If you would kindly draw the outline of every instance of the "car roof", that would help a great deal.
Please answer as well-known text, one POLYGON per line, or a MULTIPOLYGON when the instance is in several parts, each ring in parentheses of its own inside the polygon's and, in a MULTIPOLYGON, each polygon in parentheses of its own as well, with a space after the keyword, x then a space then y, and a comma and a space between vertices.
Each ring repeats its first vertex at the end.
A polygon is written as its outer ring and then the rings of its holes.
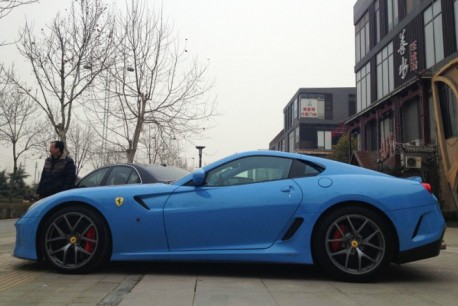
POLYGON ((229 161, 239 158, 253 156, 267 156, 288 158, 297 159, 310 162, 318 165, 326 169, 326 174, 350 173, 357 174, 361 174, 382 175, 386 176, 388 175, 368 169, 353 165, 336 161, 330 159, 309 155, 290 152, 277 151, 273 150, 251 150, 253 151, 248 151, 236 153, 228 156, 202 168, 206 171, 211 168, 224 164, 229 161))
POLYGON ((118 163, 120 164, 106 165, 110 167, 119 166, 127 166, 134 167, 140 174, 144 183, 157 182, 167 182, 174 181, 180 178, 185 176, 190 173, 189 171, 179 167, 162 164, 156 164, 134 163, 118 163))
MULTIPOLYGON (((164 164, 160 165, 156 164, 134 163, 116 163, 114 164, 107 164, 103 166, 97 168, 77 180, 76 186, 77 185, 88 176, 95 172, 99 171, 102 169, 112 169, 115 167, 127 167, 132 168, 140 175, 142 183, 173 182, 189 174, 190 172, 184 169, 174 166, 169 166, 164 164)), ((111 171, 105 174, 105 178, 104 181, 111 171)))

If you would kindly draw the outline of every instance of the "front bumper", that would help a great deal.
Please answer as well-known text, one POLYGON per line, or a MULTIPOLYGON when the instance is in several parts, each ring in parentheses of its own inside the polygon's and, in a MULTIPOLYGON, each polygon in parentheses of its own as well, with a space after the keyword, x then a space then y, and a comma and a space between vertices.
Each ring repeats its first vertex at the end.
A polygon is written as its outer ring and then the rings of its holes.
POLYGON ((36 231, 37 227, 33 220, 29 218, 22 218, 17 221, 15 225, 16 229, 16 240, 15 247, 12 253, 12 255, 18 258, 32 260, 36 260, 38 259, 36 247, 36 231))

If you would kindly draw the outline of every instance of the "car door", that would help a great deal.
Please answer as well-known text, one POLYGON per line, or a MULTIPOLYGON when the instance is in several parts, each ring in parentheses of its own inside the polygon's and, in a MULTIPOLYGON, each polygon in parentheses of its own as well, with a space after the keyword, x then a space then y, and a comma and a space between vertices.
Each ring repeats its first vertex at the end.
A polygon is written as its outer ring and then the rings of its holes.
POLYGON ((285 228, 301 201, 302 193, 297 184, 288 176, 292 161, 289 159, 265 156, 256 156, 239 159, 207 172, 205 185, 199 187, 189 186, 181 186, 171 195, 164 207, 164 219, 170 251, 195 250, 242 249, 252 249, 267 248, 271 246, 285 228))

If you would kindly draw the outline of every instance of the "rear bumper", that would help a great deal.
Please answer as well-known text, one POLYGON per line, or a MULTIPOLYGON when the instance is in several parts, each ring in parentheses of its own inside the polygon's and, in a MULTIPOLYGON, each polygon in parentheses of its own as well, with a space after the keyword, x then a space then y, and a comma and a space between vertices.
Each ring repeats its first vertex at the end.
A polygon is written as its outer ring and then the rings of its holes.
POLYGON ((438 256, 442 247, 443 243, 443 237, 446 229, 444 229, 439 239, 428 244, 415 248, 400 252, 398 257, 395 262, 400 264, 419 260, 433 257, 438 256))

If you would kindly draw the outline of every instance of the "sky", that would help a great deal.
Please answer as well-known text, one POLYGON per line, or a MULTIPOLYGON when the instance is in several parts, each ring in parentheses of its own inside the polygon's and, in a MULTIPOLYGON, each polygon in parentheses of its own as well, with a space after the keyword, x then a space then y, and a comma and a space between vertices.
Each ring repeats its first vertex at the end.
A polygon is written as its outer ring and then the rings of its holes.
MULTIPOLYGON (((356 0, 148 0, 149 5, 158 8, 162 5, 167 20, 181 40, 186 40, 186 50, 201 61, 209 61, 208 79, 214 83, 210 94, 215 97, 220 115, 209 122, 211 127, 202 131, 200 139, 189 141, 183 148, 183 156, 191 163, 197 163, 198 157, 197 145, 204 146, 202 161, 205 165, 231 154, 249 150, 268 149, 269 143, 283 128, 283 109, 299 88, 322 87, 355 87, 355 73, 353 9, 356 0)), ((62 11, 70 6, 71 0, 42 0, 38 3, 18 8, 0 21, 0 41, 14 41, 20 28, 24 26, 26 20, 35 24, 38 29, 52 20, 58 10, 62 11)), ((20 73, 27 75, 27 68, 15 45, 0 47, 0 60, 7 64, 14 62, 20 73)), ((29 155, 25 159, 26 169, 32 174, 36 166, 39 172, 44 164, 44 159, 29 155)), ((0 170, 12 171, 9 157, 11 153, 3 146, 0 150, 0 170)), ((122 9, 125 0, 117 0, 117 8, 122 9)))

